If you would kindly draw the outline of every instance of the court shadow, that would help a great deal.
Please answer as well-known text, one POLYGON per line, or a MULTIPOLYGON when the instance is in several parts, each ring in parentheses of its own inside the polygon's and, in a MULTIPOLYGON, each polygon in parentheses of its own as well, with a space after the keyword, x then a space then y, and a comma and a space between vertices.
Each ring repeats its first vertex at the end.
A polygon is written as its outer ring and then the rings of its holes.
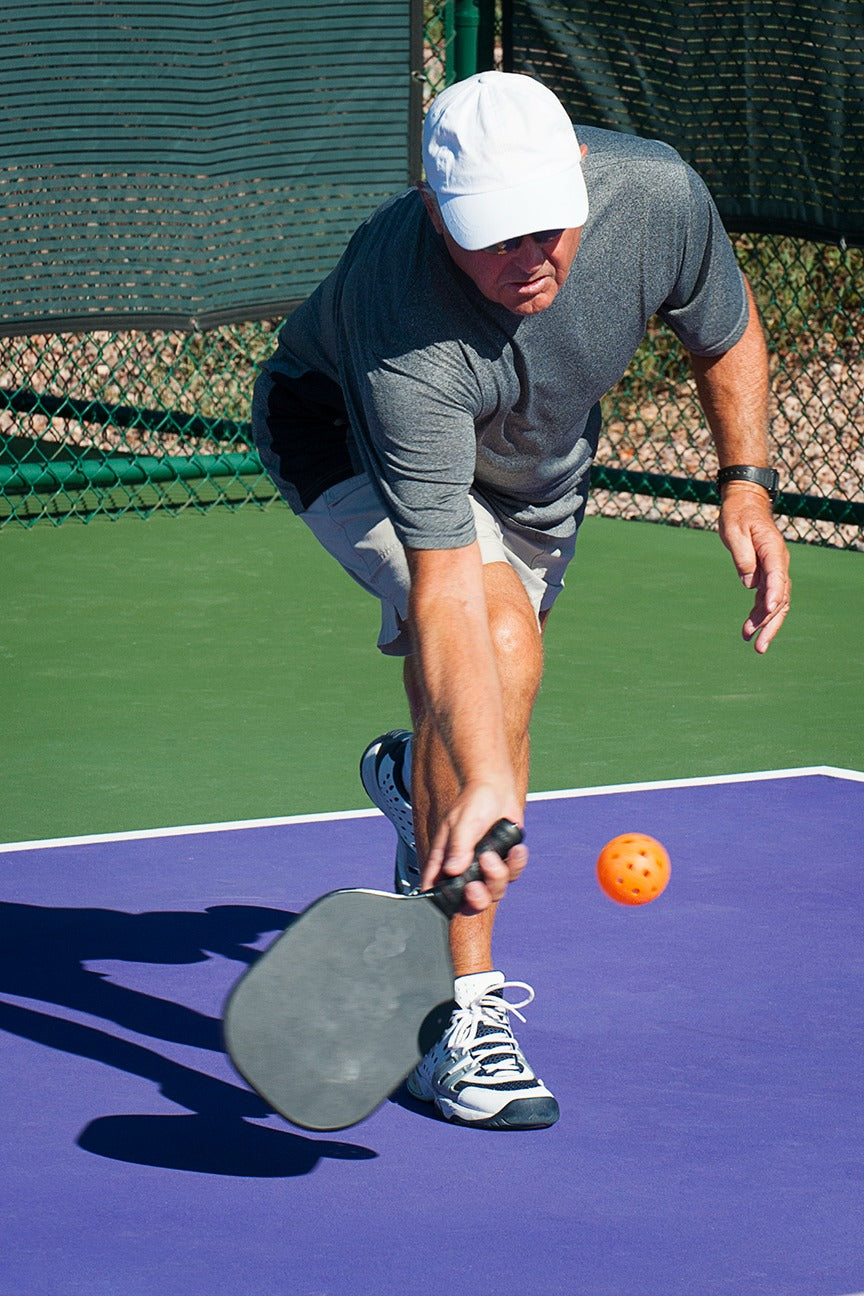
POLYGON ((110 1021, 139 1034, 214 1051, 222 1050, 220 1021, 180 1004, 122 986, 86 966, 88 962, 101 960, 168 965, 200 963, 216 954, 249 966, 260 952, 250 947, 262 934, 284 930, 297 915, 269 907, 236 905, 216 906, 200 912, 152 912, 137 914, 91 908, 69 909, 0 902, 0 991, 68 1008, 110 1021))
POLYGON ((286 1131, 265 1128, 240 1120, 228 1120, 214 1116, 187 1116, 119 1115, 97 1118, 83 1130, 77 1141, 79 1147, 95 1155, 143 1165, 203 1174, 261 1178, 294 1177, 310 1173, 321 1159, 359 1160, 374 1159, 377 1153, 365 1147, 342 1142, 306 1137, 286 1131))
POLYGON ((272 1110, 250 1090, 183 1065, 141 1045, 112 1036, 108 1032, 0 1000, 0 1029, 77 1057, 86 1058, 153 1082, 164 1097, 194 1113, 190 1116, 135 1115, 102 1117, 90 1122, 76 1141, 83 1150, 111 1159, 202 1173, 266 1177, 302 1175, 309 1172, 323 1156, 363 1160, 378 1155, 365 1147, 253 1126, 247 1120, 272 1117, 272 1110))
POLYGON ((0 1029, 69 1055, 111 1067, 154 1083, 161 1094, 193 1115, 135 1115, 98 1117, 85 1127, 77 1142, 83 1150, 111 1159, 202 1173, 266 1177, 307 1174, 323 1156, 362 1160, 377 1155, 366 1148, 254 1125, 248 1121, 274 1116, 270 1108, 249 1089, 172 1060, 147 1045, 122 1038, 108 1030, 51 1013, 50 1007, 70 1009, 110 1022, 137 1035, 222 1053, 221 1021, 177 1003, 119 985, 86 965, 89 961, 108 960, 141 964, 195 964, 217 955, 249 967, 261 953, 251 945, 263 935, 283 931, 296 915, 264 906, 224 905, 197 912, 158 912, 135 914, 99 909, 67 909, 0 902, 0 992, 44 1003, 49 1011, 0 1000, 0 1029))
POLYGON ((388 1101, 394 1105, 398 1106, 415 1115, 439 1122, 444 1121, 434 1103, 427 1103, 415 1099, 408 1090, 407 1084, 403 1084, 389 1096, 388 1101))

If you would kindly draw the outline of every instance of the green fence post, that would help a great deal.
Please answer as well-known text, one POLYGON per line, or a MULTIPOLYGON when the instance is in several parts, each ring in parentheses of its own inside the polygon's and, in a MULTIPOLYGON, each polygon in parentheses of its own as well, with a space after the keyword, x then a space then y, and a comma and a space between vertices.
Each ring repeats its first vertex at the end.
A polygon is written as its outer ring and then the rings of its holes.
POLYGON ((456 81, 464 80, 474 74, 478 69, 478 34, 480 23, 480 15, 479 0, 455 0, 454 67, 456 81))

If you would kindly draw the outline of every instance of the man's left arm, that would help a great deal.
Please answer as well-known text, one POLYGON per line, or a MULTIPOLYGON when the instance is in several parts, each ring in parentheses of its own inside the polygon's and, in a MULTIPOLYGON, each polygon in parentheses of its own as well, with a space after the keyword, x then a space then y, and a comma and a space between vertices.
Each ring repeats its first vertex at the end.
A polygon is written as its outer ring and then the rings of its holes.
MULTIPOLYGON (((690 356, 701 404, 713 436, 721 469, 733 465, 769 466, 767 429, 769 385, 767 351, 755 301, 748 285, 749 319, 744 334, 728 352, 716 357, 690 356)), ((789 551, 775 524, 769 494, 761 485, 735 480, 721 487, 720 537, 730 552, 744 587, 755 591, 754 605, 742 628, 743 636, 748 642, 755 638, 755 651, 764 653, 782 625, 790 605, 789 551)))

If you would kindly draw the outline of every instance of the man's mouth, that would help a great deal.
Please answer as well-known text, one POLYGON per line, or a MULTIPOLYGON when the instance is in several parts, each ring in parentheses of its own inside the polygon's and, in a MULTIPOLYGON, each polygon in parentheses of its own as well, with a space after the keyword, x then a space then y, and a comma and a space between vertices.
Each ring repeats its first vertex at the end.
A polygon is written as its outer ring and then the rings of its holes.
POLYGON ((527 280, 514 281, 512 285, 518 292, 528 294, 538 291, 547 283, 548 276, 544 275, 527 280))

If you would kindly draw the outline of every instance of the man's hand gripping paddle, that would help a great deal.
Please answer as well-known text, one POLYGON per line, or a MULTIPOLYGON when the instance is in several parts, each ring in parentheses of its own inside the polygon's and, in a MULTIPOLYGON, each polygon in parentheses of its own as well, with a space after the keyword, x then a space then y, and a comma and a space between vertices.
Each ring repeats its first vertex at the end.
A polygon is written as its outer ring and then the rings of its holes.
POLYGON ((474 862, 465 872, 424 893, 408 897, 370 890, 348 889, 329 893, 309 906, 238 981, 225 1006, 224 1031, 228 1052, 239 1073, 266 1102, 293 1124, 315 1131, 343 1129, 364 1119, 400 1084, 444 1031, 452 1009, 454 975, 448 940, 449 919, 459 910, 466 884, 482 878, 478 857, 491 849, 503 858, 523 837, 518 826, 500 819, 476 847, 474 862))

